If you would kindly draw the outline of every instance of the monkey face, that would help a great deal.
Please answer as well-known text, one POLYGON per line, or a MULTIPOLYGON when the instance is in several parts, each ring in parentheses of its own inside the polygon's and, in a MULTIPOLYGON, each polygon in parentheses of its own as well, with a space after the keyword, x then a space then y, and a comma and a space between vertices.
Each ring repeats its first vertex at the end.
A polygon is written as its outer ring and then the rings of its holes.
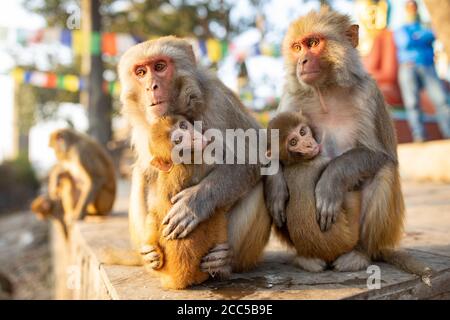
POLYGON ((283 42, 283 53, 284 54, 289 77, 296 77, 299 84, 316 87, 321 87, 333 85, 338 81, 344 81, 348 78, 348 74, 358 67, 360 61, 353 61, 357 59, 357 51, 353 49, 358 45, 358 26, 350 23, 348 17, 325 11, 312 12, 304 16, 293 22, 290 26, 283 42))
POLYGON ((310 85, 314 85, 321 77, 325 62, 322 56, 326 45, 326 41, 324 37, 318 34, 311 34, 292 41, 290 48, 292 58, 296 63, 296 72, 298 80, 310 85))
POLYGON ((71 133, 69 129, 61 129, 54 132, 50 135, 49 143, 49 147, 53 149, 55 153, 56 158, 59 160, 63 160, 64 157, 68 150, 68 145, 72 137, 71 138, 71 133))
POLYGON ((150 129, 150 142, 149 146, 150 152, 153 156, 151 163, 152 165, 161 171, 170 172, 174 165, 174 163, 177 164, 184 163, 181 157, 185 154, 197 151, 203 151, 208 142, 205 136, 194 127, 185 117, 177 115, 178 116, 163 117, 153 123, 150 129))
POLYGON ((171 140, 173 147, 177 150, 193 151, 195 150, 202 151, 205 147, 207 145, 208 141, 204 135, 200 132, 198 132, 190 122, 184 119, 185 120, 179 120, 175 125, 171 134, 171 140))
POLYGON ((313 136, 312 132, 309 126, 301 124, 294 128, 288 135, 285 144, 288 153, 294 156, 294 158, 299 157, 299 156, 303 159, 307 160, 311 159, 315 157, 319 154, 320 150, 320 145, 316 141, 313 136))
POLYGON ((132 67, 131 73, 137 85, 137 90, 141 95, 141 102, 144 106, 146 112, 150 113, 150 116, 160 117, 166 114, 171 97, 170 91, 172 91, 173 83, 174 64, 171 58, 163 55, 153 56, 141 61, 136 62, 132 67))
POLYGON ((266 155, 269 158, 276 157, 287 165, 304 160, 310 160, 317 156, 320 152, 320 146, 314 137, 314 133, 309 125, 310 121, 307 117, 300 112, 281 112, 270 121, 268 125, 268 138, 270 135, 272 130, 279 130, 279 145, 280 147, 278 155, 272 155, 270 146, 266 155))

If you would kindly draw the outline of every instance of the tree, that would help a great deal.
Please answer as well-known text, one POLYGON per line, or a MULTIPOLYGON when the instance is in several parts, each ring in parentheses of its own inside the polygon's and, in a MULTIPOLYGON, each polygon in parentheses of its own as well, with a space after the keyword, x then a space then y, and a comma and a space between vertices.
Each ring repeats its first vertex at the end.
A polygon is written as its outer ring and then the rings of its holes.
MULTIPOLYGON (((111 32, 130 33, 143 40, 153 37, 171 34, 184 37, 189 36, 205 39, 211 37, 226 39, 236 30, 254 23, 254 21, 241 21, 238 26, 232 26, 229 19, 231 9, 233 5, 233 1, 217 0, 208 1, 204 0, 174 0, 170 1, 160 0, 145 1, 137 0, 124 1, 112 0, 82 0, 82 28, 84 23, 83 19, 87 19, 88 28, 92 31, 97 31, 101 32, 102 28, 111 32)), ((83 69, 88 70, 86 81, 89 92, 88 97, 88 115, 90 126, 90 134, 104 144, 111 138, 111 119, 113 111, 111 104, 111 97, 103 92, 101 86, 103 82, 103 70, 108 69, 115 71, 116 67, 114 61, 105 62, 100 55, 89 55, 84 62, 74 59, 74 66, 78 73, 82 73, 83 69), (89 67, 85 68, 87 59, 89 67)), ((24 0, 25 7, 32 11, 41 15, 46 19, 48 26, 65 28, 73 7, 79 5, 79 1, 69 0, 24 0)), ((256 8, 260 1, 253 0, 252 5, 256 8)), ((40 95, 40 89, 34 92, 40 95)), ((59 102, 55 94, 54 101, 59 102)))
MULTIPOLYGON (((103 76, 104 68, 101 55, 97 54, 85 53, 84 59, 86 59, 85 63, 88 64, 87 74, 82 74, 87 77, 88 108, 89 134, 105 146, 112 138, 112 105, 111 96, 103 91, 103 76)), ((82 0, 82 12, 85 20, 84 32, 91 33, 95 32, 102 33, 102 19, 100 13, 100 0, 82 0)))

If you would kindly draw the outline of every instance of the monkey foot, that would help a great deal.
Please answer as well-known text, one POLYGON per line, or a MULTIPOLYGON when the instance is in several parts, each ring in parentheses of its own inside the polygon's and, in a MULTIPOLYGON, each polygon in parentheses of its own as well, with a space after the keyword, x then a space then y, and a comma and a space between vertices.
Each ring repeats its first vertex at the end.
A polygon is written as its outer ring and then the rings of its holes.
POLYGON ((358 251, 353 250, 353 251, 347 253, 342 255, 334 261, 333 266, 335 271, 344 272, 349 272, 358 271, 364 269, 368 267, 370 263, 368 256, 358 251))
POLYGON ((151 245, 143 245, 141 248, 140 253, 143 259, 145 267, 148 267, 154 270, 160 269, 163 265, 163 255, 159 247, 151 245))
POLYGON ((231 273, 231 264, 232 252, 228 244, 224 243, 225 244, 220 244, 211 249, 207 255, 203 258, 200 267, 202 272, 208 272, 212 277, 227 278, 231 273))
POLYGON ((312 272, 320 272, 325 270, 327 266, 326 262, 323 260, 316 258, 307 258, 299 256, 298 256, 294 259, 293 264, 307 271, 312 272))

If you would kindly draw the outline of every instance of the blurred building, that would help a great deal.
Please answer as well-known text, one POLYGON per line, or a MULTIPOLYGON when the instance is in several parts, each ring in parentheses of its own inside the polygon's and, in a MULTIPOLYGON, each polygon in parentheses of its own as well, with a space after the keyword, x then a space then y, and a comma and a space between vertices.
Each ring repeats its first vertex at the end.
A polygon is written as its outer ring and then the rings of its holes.
MULTIPOLYGON (((397 54, 392 31, 389 27, 391 15, 392 14, 390 1, 382 0, 359 0, 356 4, 357 19, 360 25, 361 42, 359 47, 363 60, 364 66, 377 82, 387 102, 391 107, 391 111, 394 118, 398 139, 400 143, 412 141, 411 131, 407 121, 400 90, 398 83, 398 67, 397 54)), ((429 140, 443 139, 435 119, 435 109, 426 92, 421 92, 421 107, 425 114, 425 126, 429 140)), ((402 18, 397 10, 396 23, 402 18)), ((398 1, 397 5, 403 4, 403 1, 398 1)))

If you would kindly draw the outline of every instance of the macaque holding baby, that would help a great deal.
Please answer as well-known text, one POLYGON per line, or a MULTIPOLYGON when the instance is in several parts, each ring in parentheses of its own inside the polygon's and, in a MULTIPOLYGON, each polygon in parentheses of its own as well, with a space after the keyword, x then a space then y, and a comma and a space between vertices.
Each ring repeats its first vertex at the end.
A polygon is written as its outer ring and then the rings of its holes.
POLYGON ((320 145, 317 141, 306 117, 299 112, 282 112, 269 122, 268 129, 268 135, 274 129, 279 129, 279 155, 272 154, 269 148, 267 153, 268 157, 278 158, 284 166, 284 174, 290 196, 286 211, 286 223, 281 229, 275 228, 281 239, 297 250, 297 256, 294 261, 300 268, 313 272, 319 272, 323 270, 340 256, 353 250, 359 240, 360 192, 347 192, 345 199, 343 212, 338 215, 330 230, 322 232, 318 223, 315 198, 315 186, 323 170, 330 159, 320 154, 320 145))
POLYGON ((209 278, 209 273, 200 269, 201 260, 216 245, 227 242, 227 220, 225 216, 226 208, 221 208, 208 219, 202 222, 189 234, 184 239, 168 240, 163 233, 167 218, 167 214, 172 206, 171 198, 184 189, 199 183, 209 172, 207 165, 179 163, 174 162, 172 154, 185 156, 193 155, 196 151, 201 155, 207 141, 201 132, 196 132, 193 125, 183 117, 179 116, 161 117, 149 127, 149 146, 152 157, 151 165, 158 169, 158 174, 155 193, 149 204, 149 213, 146 220, 146 239, 144 249, 141 253, 144 260, 150 261, 146 266, 156 270, 161 277, 162 287, 172 289, 182 289, 195 284, 200 284, 209 278))
POLYGON ((97 216, 103 216, 110 213, 114 203, 116 192, 115 170, 112 159, 105 149, 97 142, 88 136, 68 128, 55 130, 49 137, 49 145, 54 151, 58 162, 52 169, 49 175, 48 194, 39 196, 31 203, 31 209, 40 218, 54 218, 62 223, 66 235, 75 221, 84 219, 86 215, 97 216))

